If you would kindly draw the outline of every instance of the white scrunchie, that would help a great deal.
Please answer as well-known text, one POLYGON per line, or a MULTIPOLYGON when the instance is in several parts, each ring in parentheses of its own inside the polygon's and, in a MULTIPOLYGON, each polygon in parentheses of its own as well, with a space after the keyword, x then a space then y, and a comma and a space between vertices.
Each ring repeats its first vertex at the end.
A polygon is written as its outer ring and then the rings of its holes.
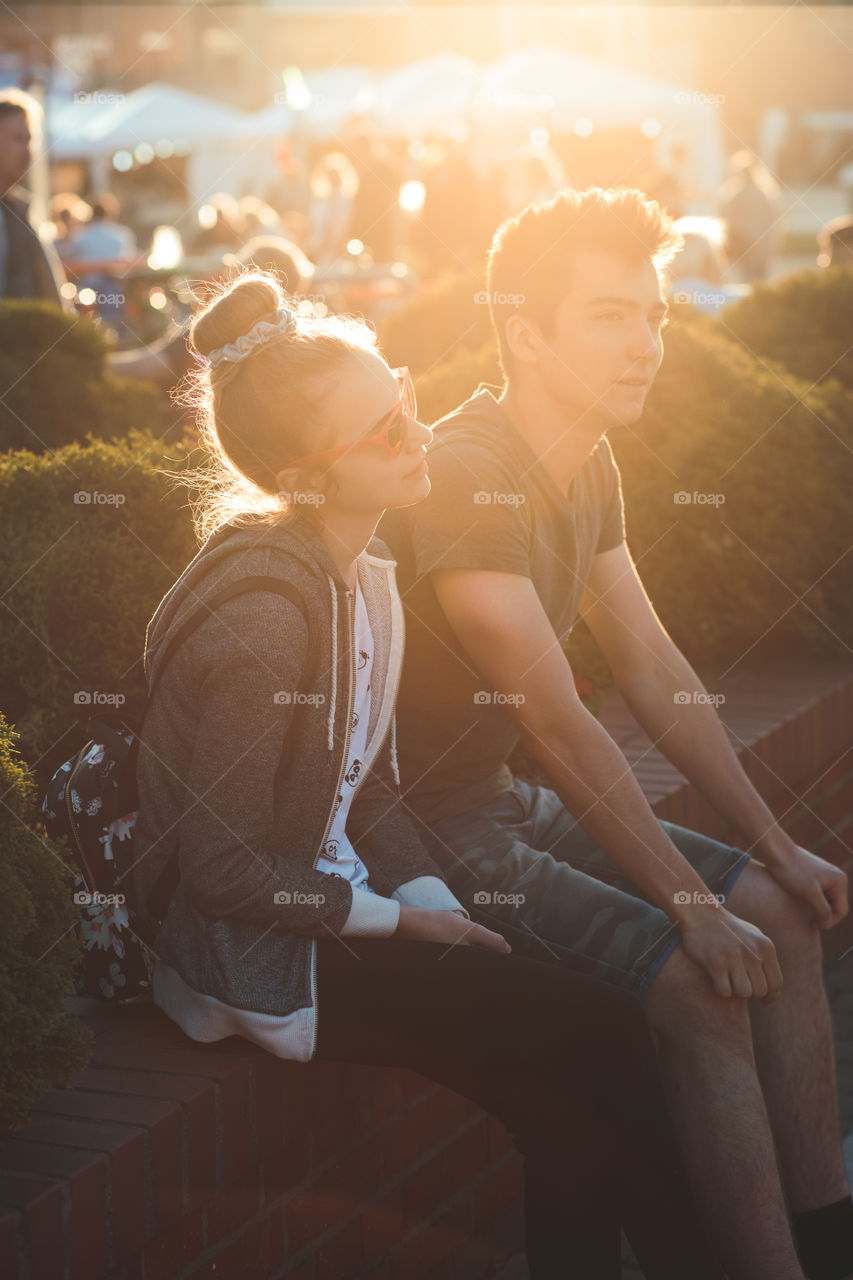
POLYGON ((276 309, 277 320, 273 321, 262 320, 258 322, 246 333, 233 342, 211 351, 208 357, 209 367, 215 367, 224 362, 234 363, 243 359, 253 350, 273 337, 288 332, 296 323, 296 314, 285 306, 281 306, 276 309))

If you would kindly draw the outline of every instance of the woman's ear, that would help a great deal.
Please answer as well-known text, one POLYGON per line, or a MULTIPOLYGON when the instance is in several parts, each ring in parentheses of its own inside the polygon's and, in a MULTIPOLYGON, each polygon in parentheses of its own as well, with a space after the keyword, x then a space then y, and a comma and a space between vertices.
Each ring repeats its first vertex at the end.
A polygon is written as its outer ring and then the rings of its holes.
POLYGON ((298 468, 286 468, 275 474, 278 487, 277 496, 291 505, 300 505, 307 502, 323 500, 322 472, 319 468, 309 469, 298 468))

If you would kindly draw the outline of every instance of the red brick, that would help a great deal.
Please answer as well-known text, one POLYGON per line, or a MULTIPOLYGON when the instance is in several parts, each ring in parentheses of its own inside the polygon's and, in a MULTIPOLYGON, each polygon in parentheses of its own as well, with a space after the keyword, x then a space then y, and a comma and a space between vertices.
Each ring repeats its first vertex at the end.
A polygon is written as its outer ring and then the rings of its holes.
POLYGON ((245 1185, 232 1188, 219 1194, 205 1206, 206 1234, 208 1247, 214 1245, 234 1234, 249 1223, 259 1214, 263 1198, 261 1173, 257 1168, 250 1176, 245 1185))
POLYGON ((372 1204, 366 1206, 362 1215, 363 1243, 365 1261, 369 1261, 378 1255, 387 1252, 402 1236, 404 1231, 403 1192, 402 1186, 398 1186, 372 1204))
POLYGON ((131 1094, 177 1101, 183 1106, 187 1139, 186 1200, 184 1208, 188 1213, 216 1191, 216 1094, 214 1081, 198 1076, 104 1068, 89 1068, 74 1079, 79 1088, 119 1094, 131 1094))
POLYGON ((419 1158, 451 1136, 466 1120, 466 1103, 461 1096, 448 1090, 441 1089, 410 1110, 402 1113, 385 1133, 385 1177, 406 1169, 419 1158))
MULTIPOLYGON (((72 1240, 72 1269, 75 1277, 101 1276, 106 1270, 108 1241, 106 1207, 106 1192, 109 1176, 109 1166, 104 1156, 91 1152, 47 1146, 35 1143, 10 1141, 0 1144, 0 1167, 21 1173, 64 1179, 68 1185, 70 1197, 72 1240)), ((10 1274, 0 1266, 0 1274, 10 1274)))
POLYGON ((157 1235, 144 1249, 144 1268, 145 1280, 170 1280, 191 1264, 192 1260, 200 1255, 205 1249, 204 1210, 199 1208, 157 1235))
POLYGON ((271 1274, 263 1260, 264 1244, 264 1229, 262 1224, 256 1224, 237 1239, 216 1253, 187 1274, 186 1280, 261 1280, 271 1274))
POLYGON ((434 1215, 444 1202, 450 1199, 468 1183, 477 1178, 487 1168, 484 1147, 484 1132, 480 1123, 475 1122, 471 1128, 452 1141, 433 1159, 412 1174, 405 1183, 406 1223, 411 1226, 434 1215))
POLYGON ((18 1277, 18 1247, 17 1234, 19 1218, 15 1213, 0 1211, 0 1274, 10 1278, 18 1277))
POLYGON ((317 1252, 316 1280, 350 1280, 362 1269, 363 1261, 362 1222, 360 1216, 349 1223, 330 1240, 325 1243, 317 1252))
POLYGON ((29 1280, 57 1280, 65 1274, 64 1241, 62 1206, 62 1188, 60 1184, 43 1179, 12 1174, 0 1174, 0 1206, 20 1211, 23 1219, 29 1264, 29 1280))
POLYGON ((178 1105, 169 1101, 131 1095, 104 1094, 87 1091, 53 1091, 41 1096, 38 1107, 40 1113, 132 1124, 144 1129, 150 1149, 153 1178, 154 1211, 156 1228, 169 1223, 180 1217, 183 1210, 182 1171, 182 1111, 178 1105))
POLYGON ((240 1070, 233 1070, 219 1080, 219 1113, 221 1117, 222 1167, 223 1189, 240 1184, 252 1162, 251 1139, 252 1132, 251 1093, 251 1078, 249 1062, 242 1062, 240 1070))
POLYGON ((474 1191, 473 1200, 473 1218, 476 1225, 487 1223, 494 1215, 511 1203, 523 1197, 524 1181, 524 1167, 523 1158, 514 1151, 504 1162, 492 1168, 474 1191))
POLYGON ((318 1184, 293 1198, 286 1207, 287 1240, 290 1253, 298 1253, 316 1239, 334 1228, 352 1209, 352 1198, 349 1192, 326 1184, 322 1187, 318 1184))
POLYGON ((436 1223, 404 1242, 391 1258, 394 1280, 421 1280, 465 1244, 470 1236, 471 1205, 467 1201, 440 1218, 436 1223))

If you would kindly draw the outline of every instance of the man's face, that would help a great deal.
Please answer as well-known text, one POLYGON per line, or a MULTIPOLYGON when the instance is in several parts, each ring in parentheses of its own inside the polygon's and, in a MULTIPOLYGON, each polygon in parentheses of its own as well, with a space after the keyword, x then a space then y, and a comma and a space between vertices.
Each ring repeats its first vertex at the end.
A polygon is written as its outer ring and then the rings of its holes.
POLYGON ((641 416, 649 388, 661 364, 663 354, 662 327, 668 307, 661 294, 657 272, 649 260, 632 261, 604 250, 589 250, 577 256, 573 270, 571 290, 556 309, 553 331, 542 338, 540 369, 546 392, 575 416, 590 414, 605 418, 605 428, 614 423, 632 424, 641 416), (643 385, 627 385, 626 379, 643 385))
POLYGON ((0 193, 5 192, 22 181, 31 165, 31 136, 26 114, 17 110, 0 116, 0 193))

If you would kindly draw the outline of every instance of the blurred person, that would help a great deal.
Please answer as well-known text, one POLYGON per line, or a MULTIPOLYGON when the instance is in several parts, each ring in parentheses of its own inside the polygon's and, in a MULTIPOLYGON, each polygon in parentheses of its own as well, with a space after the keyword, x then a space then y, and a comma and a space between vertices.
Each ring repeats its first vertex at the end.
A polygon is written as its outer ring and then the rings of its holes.
POLYGON ((364 243, 370 250, 375 262, 391 262, 396 256, 399 238, 400 216, 398 197, 404 176, 403 167, 387 142, 368 129, 357 126, 352 137, 348 139, 347 153, 356 173, 358 184, 354 199, 350 234, 364 243))
POLYGON ((724 248, 725 230, 719 219, 702 216, 686 216, 675 221, 674 229, 683 238, 683 247, 675 254, 668 273, 668 296, 677 302, 688 304, 701 313, 715 314, 728 304, 751 292, 751 285, 725 283, 726 263, 724 248))
POLYGON ((194 235, 190 235, 189 251, 193 253, 206 253, 239 249, 245 240, 238 202, 230 194, 221 192, 215 194, 198 211, 198 228, 194 235))
POLYGON ((135 258, 138 252, 136 238, 132 230, 119 222, 119 202, 111 192, 103 192, 92 202, 90 219, 72 231, 65 258, 78 264, 94 262, 129 261, 135 258))
POLYGON ((731 176, 722 184, 717 199, 717 212, 726 224, 726 251, 729 263, 729 278, 740 281, 765 280, 770 272, 772 261, 782 242, 784 230, 784 209, 779 185, 758 158, 747 149, 740 149, 730 159, 731 176))
POLYGON ((489 255, 487 287, 504 376, 503 387, 483 387, 436 425, 429 454, 430 492, 418 505, 387 511, 379 530, 395 558, 408 624, 398 707, 400 768, 406 799, 427 847, 474 918, 508 937, 514 950, 569 971, 588 973, 641 998, 659 1042, 661 1066, 690 1176, 729 1280, 843 1280, 853 1271, 853 1210, 842 1156, 831 1020, 822 981, 821 934, 848 915, 848 882, 844 871, 793 842, 753 785, 730 744, 715 703, 654 612, 627 544, 621 477, 606 433, 619 426, 635 430, 662 362, 667 310, 660 281, 682 240, 665 211, 635 188, 569 190, 499 226, 489 255), (581 702, 563 644, 582 616, 639 725, 741 838, 746 850, 656 817, 616 742, 581 702), (507 760, 521 741, 546 781, 537 786, 514 776, 507 760))
POLYGON ((69 252, 73 234, 89 221, 93 210, 86 200, 73 192, 63 192, 55 195, 50 202, 50 218, 56 230, 56 238, 54 242, 54 248, 62 261, 71 256, 69 252))
POLYGON ((355 199, 358 188, 358 177, 354 167, 342 152, 329 152, 316 163, 311 175, 310 234, 306 251, 319 267, 328 267, 345 255, 347 243, 350 239, 355 199))
POLYGON ((257 236, 281 234, 282 230, 280 216, 270 204, 254 195, 244 195, 237 201, 237 212, 238 222, 246 239, 257 236))
POLYGON ((0 298, 27 298, 47 300, 63 307, 60 288, 66 282, 62 265, 52 243, 42 239, 29 220, 29 197, 21 185, 31 166, 31 145, 41 141, 42 109, 34 97, 15 88, 0 89, 0 298))
POLYGON ((388 549, 373 533, 383 510, 416 504, 428 491, 428 428, 419 422, 408 370, 388 368, 364 322, 302 316, 272 278, 250 272, 214 297, 192 324, 192 344, 201 360, 188 398, 197 405, 206 464, 183 483, 203 482, 195 513, 201 547, 157 607, 145 633, 145 674, 157 679, 140 746, 136 889, 145 903, 171 855, 180 864, 169 907, 154 924, 153 1001, 192 1039, 209 1043, 237 1033, 290 1064, 326 1061, 412 1069, 473 1100, 505 1123, 524 1158, 525 1240, 531 1280, 619 1280, 621 1223, 649 1280, 720 1280, 682 1169, 659 1081, 654 1042, 636 1001, 595 981, 516 956, 498 933, 473 922, 426 851, 400 794, 393 709, 403 650, 403 615, 388 549), (161 669, 170 641, 202 600, 211 612, 161 669), (222 588, 262 575, 281 586, 281 594, 254 586, 237 599, 217 603, 222 588))
POLYGON ((827 223, 817 234, 818 254, 816 261, 818 266, 822 268, 840 265, 846 265, 853 262, 853 215, 843 215, 827 223))

